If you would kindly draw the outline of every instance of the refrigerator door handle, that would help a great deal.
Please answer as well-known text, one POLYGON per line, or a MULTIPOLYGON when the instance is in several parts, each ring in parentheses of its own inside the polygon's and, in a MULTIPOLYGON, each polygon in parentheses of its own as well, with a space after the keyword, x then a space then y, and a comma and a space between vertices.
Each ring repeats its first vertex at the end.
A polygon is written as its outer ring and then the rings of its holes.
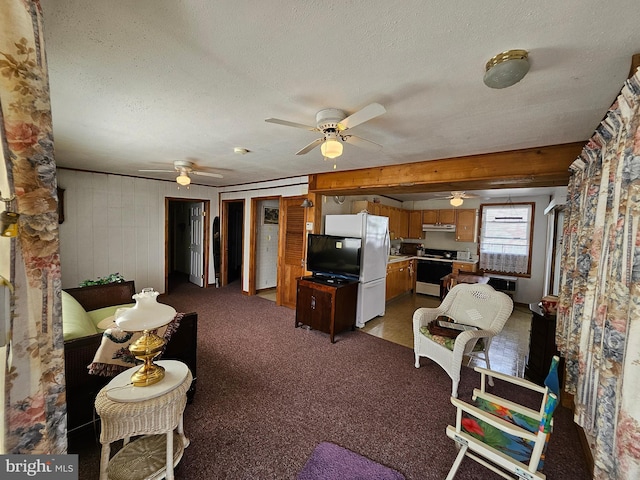
POLYGON ((385 234, 385 244, 387 255, 387 260, 388 258, 391 250, 390 239, 390 235, 388 229, 385 234))

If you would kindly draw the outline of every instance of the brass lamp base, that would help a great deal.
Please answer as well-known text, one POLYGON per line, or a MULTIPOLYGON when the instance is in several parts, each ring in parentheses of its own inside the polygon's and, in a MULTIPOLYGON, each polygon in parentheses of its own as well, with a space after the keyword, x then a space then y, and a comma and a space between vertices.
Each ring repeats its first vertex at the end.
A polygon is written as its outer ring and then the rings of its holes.
POLYGON ((165 343, 164 339, 156 334, 145 330, 140 338, 129 347, 130 352, 138 359, 144 362, 142 366, 137 371, 132 374, 131 379, 133 385, 141 387, 152 385, 162 380, 165 374, 165 369, 161 366, 154 364, 153 360, 157 355, 161 353, 165 343))

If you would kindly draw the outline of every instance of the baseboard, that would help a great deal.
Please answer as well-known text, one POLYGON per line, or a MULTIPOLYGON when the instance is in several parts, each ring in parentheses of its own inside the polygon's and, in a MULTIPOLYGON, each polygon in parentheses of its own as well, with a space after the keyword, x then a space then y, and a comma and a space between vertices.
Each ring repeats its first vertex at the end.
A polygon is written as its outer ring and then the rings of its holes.
MULTIPOLYGON (((575 427, 576 427, 583 452, 587 463, 587 467, 590 473, 591 479, 594 479, 594 460, 585 431, 582 427, 574 422, 575 427)), ((562 390, 561 395, 561 404, 562 406, 570 409, 573 414, 575 411, 575 407, 574 396, 562 390)))

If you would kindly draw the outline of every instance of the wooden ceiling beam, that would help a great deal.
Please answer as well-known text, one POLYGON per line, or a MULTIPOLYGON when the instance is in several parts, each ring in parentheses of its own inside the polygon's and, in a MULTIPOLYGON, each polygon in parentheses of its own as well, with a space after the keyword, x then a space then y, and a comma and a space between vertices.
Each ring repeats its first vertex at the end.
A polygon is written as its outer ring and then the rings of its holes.
POLYGON ((569 166, 579 155, 586 142, 574 143, 511 151, 476 155, 353 170, 314 174, 309 176, 309 192, 336 195, 365 195, 376 194, 441 192, 455 190, 471 190, 534 187, 567 186, 569 178, 569 166))

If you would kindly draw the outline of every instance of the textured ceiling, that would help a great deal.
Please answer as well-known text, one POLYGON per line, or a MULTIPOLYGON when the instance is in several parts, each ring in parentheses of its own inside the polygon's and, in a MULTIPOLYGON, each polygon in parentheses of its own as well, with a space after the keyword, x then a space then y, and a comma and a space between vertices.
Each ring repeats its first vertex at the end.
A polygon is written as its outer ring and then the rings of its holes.
POLYGON ((388 112, 348 131, 384 146, 376 153, 347 144, 336 168, 344 170, 582 141, 588 139, 614 100, 629 73, 631 56, 640 51, 637 0, 618 0, 608 3, 593 0, 485 1, 308 1, 108 0, 41 0, 45 21, 45 38, 50 78, 56 162, 63 167, 171 180, 176 175, 140 173, 139 169, 171 169, 174 160, 192 160, 206 170, 224 175, 223 179, 196 177, 193 183, 220 186, 332 171, 333 161, 324 161, 318 148, 298 157, 295 153, 320 134, 265 122, 268 116, 314 126, 316 112, 325 108, 339 108, 350 114, 375 101, 383 105, 388 112), (497 53, 514 48, 528 49, 531 67, 525 79, 508 89, 491 89, 482 84, 485 62, 497 53), (234 146, 250 150, 247 155, 234 154, 234 146))

